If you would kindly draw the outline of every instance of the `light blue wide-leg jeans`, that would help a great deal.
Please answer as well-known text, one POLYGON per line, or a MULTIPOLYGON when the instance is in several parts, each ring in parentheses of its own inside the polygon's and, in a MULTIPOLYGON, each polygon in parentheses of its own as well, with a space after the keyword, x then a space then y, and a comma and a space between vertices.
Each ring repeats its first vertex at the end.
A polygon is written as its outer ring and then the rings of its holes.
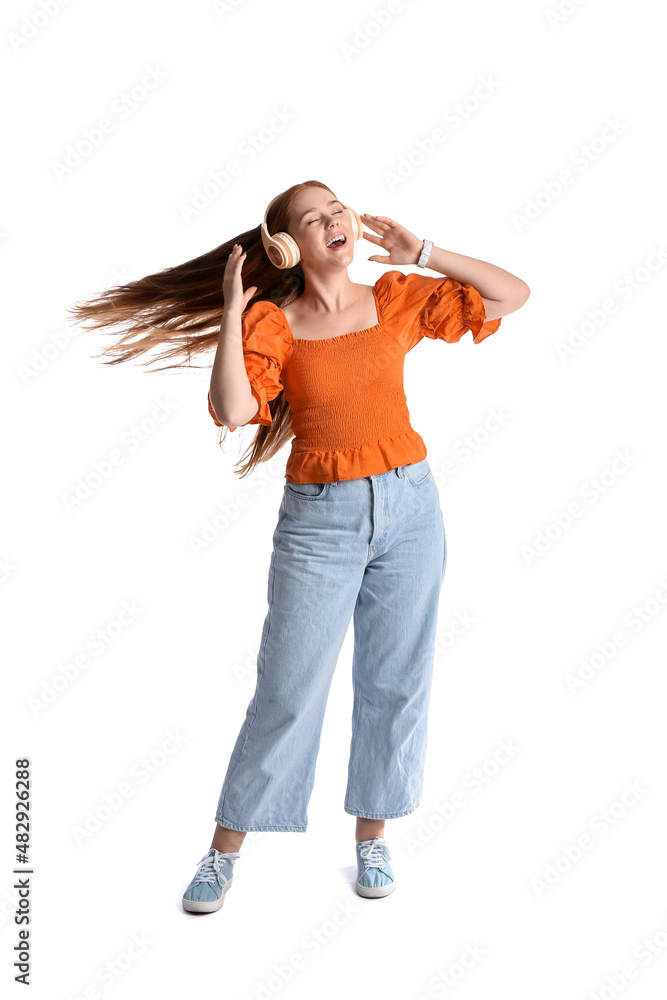
POLYGON ((400 817, 415 811, 421 801, 439 597, 446 570, 447 547, 439 494, 427 459, 377 475, 331 483, 285 484, 273 541, 267 592, 268 605, 257 661, 256 687, 230 758, 215 816, 218 825, 241 831, 305 831, 324 714, 334 670, 351 620, 354 624, 352 733, 344 809, 349 814, 376 819, 400 817))

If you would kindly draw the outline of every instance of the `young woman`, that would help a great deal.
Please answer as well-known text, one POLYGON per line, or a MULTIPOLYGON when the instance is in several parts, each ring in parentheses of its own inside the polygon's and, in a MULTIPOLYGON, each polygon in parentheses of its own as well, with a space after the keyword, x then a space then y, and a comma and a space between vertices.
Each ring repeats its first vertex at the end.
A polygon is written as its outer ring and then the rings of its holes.
POLYGON ((344 810, 356 818, 357 893, 368 898, 386 895, 396 887, 384 820, 413 813, 421 801, 438 604, 446 566, 446 540, 438 492, 420 435, 412 428, 403 387, 403 358, 424 336, 452 343, 470 329, 475 344, 497 331, 502 317, 520 308, 530 295, 526 283, 498 266, 438 248, 388 217, 358 214, 341 203, 327 186, 313 179, 290 187, 271 201, 262 224, 197 259, 115 289, 73 312, 98 327, 129 320, 130 328, 109 352, 119 355, 108 364, 136 357, 159 345, 172 344, 160 357, 203 351, 216 345, 208 399, 209 414, 220 428, 260 424, 243 476, 292 441, 273 544, 267 591, 268 606, 257 661, 257 685, 231 755, 218 801, 213 839, 184 894, 181 905, 189 912, 211 912, 222 907, 246 831, 305 831, 325 709, 333 673, 351 619, 354 624, 352 732, 344 810), (387 252, 368 259, 387 265, 430 267, 439 277, 385 269, 372 287, 349 280, 355 240, 363 237, 387 252), (221 309, 219 275, 224 262, 221 309))

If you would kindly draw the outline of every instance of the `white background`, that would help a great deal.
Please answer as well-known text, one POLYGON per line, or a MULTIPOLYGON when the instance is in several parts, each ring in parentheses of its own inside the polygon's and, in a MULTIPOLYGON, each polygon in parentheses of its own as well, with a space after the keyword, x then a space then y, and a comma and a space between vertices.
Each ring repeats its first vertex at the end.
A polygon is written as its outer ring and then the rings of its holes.
MULTIPOLYGON (((241 0, 232 3, 42 1, 4 4, 2 264, 4 283, 2 610, 5 648, 0 891, 2 978, 14 976, 14 759, 32 758, 32 996, 41 998, 218 995, 228 998, 379 996, 394 998, 658 998, 667 983, 664 673, 667 589, 664 434, 664 46, 649 1, 564 3, 516 2, 327 4, 241 0), (202 919, 182 912, 180 897, 210 843, 221 779, 253 689, 271 548, 287 453, 240 481, 232 469, 256 428, 237 431, 221 451, 206 403, 211 356, 197 368, 155 373, 135 364, 103 365, 95 356, 110 338, 71 327, 64 309, 114 285, 190 259, 260 223, 268 200, 295 182, 319 178, 358 211, 389 216, 440 247, 495 263, 529 283, 530 301, 480 345, 423 341, 407 358, 405 385, 413 426, 423 436, 439 486, 448 542, 448 567, 442 591, 423 805, 412 815, 386 823, 398 890, 378 901, 355 895, 354 818, 342 811, 350 736, 352 629, 341 653, 327 709, 307 834, 249 834, 224 909, 202 919), (243 164, 189 221, 182 209, 231 158, 243 164), (114 129, 60 178, 56 165, 106 116, 114 129), (116 448, 125 460, 71 510, 65 500, 116 448), (251 160, 240 151, 268 125, 277 108, 294 117, 251 160), (224 509, 230 519, 199 552, 192 543, 224 509), (115 637, 99 655, 87 643, 98 628, 115 637), (90 664, 63 682, 65 666, 87 650, 90 664), (139 609, 130 626, 114 629, 124 602, 139 609), (114 811, 102 807, 124 782, 132 792, 114 811), (418 150, 439 126, 448 137, 419 158, 418 150), (75 834, 98 809, 104 820, 83 839, 75 834), (594 659, 575 694, 565 681, 594 659), (402 157, 414 166, 407 177, 392 181, 402 157), (156 424, 150 414, 166 400, 172 412, 156 424), (456 104, 467 112, 459 127, 447 123, 456 104), (137 425, 145 428, 138 448, 127 444, 137 425), (468 459, 460 448, 465 434, 475 443, 468 459), (492 411, 505 413, 501 426, 486 423, 492 411), (131 113, 117 111, 135 87, 131 113), (161 82, 140 90, 150 70, 161 82), (146 757, 154 773, 138 777, 146 757)), ((365 258, 380 251, 360 240, 349 276, 372 285, 384 267, 365 258)))

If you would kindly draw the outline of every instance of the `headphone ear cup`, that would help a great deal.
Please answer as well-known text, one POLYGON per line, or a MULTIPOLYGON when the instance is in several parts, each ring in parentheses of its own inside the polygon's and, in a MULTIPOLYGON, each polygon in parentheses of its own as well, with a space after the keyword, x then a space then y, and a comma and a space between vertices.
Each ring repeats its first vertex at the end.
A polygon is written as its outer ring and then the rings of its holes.
POLYGON ((270 237, 268 241, 264 240, 264 246, 267 251, 270 246, 274 246, 279 252, 281 256, 281 262, 277 264, 271 261, 277 268, 282 269, 293 267, 299 262, 301 255, 298 245, 294 239, 287 233, 277 233, 270 237))
POLYGON ((283 268, 289 268, 294 266, 299 262, 301 255, 298 245, 294 239, 287 233, 282 232, 273 237, 274 241, 278 243, 283 255, 283 268))

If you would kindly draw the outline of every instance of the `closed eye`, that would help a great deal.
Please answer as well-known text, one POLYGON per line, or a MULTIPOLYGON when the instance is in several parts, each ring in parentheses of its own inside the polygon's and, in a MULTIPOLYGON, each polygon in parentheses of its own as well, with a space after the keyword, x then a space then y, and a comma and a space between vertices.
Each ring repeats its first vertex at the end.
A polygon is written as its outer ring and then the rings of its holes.
MULTIPOLYGON (((317 222, 321 220, 317 218, 314 219, 310 220, 308 224, 310 225, 313 222, 317 222)), ((342 211, 344 210, 337 210, 337 211, 332 214, 342 214, 342 211)))

